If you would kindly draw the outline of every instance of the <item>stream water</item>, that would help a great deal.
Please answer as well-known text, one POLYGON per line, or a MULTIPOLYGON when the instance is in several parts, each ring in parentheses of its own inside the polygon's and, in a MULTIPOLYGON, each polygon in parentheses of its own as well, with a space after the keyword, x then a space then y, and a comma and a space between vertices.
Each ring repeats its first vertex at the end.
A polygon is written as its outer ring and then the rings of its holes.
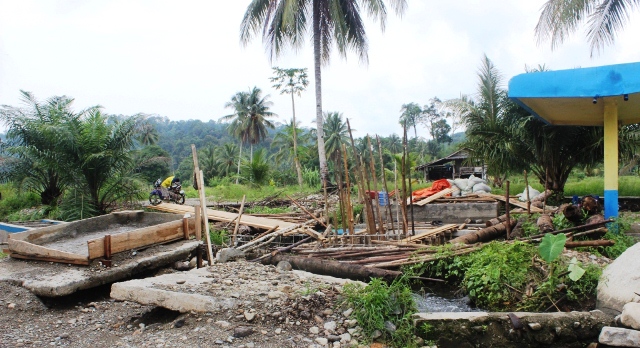
POLYGON ((468 304, 468 298, 458 298, 448 299, 432 293, 414 293, 413 295, 419 312, 468 312, 483 311, 468 304))

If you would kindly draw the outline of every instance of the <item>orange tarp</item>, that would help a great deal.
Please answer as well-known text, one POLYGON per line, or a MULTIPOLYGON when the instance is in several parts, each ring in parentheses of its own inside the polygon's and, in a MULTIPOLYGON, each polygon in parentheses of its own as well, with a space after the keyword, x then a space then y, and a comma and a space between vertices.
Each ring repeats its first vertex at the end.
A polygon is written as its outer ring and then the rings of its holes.
POLYGON ((445 179, 441 179, 433 182, 432 186, 430 187, 418 190, 412 192, 412 197, 413 201, 421 200, 430 196, 438 192, 451 187, 450 183, 445 179))

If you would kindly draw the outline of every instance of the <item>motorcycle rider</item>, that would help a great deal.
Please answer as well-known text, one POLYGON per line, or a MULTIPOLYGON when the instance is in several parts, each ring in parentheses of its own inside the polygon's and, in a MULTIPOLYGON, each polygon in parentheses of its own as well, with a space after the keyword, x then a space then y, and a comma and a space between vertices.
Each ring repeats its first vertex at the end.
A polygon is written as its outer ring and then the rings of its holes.
POLYGON ((170 197, 170 193, 169 188, 173 186, 175 183, 179 183, 180 179, 174 176, 168 176, 161 184, 163 197, 164 196, 170 197))

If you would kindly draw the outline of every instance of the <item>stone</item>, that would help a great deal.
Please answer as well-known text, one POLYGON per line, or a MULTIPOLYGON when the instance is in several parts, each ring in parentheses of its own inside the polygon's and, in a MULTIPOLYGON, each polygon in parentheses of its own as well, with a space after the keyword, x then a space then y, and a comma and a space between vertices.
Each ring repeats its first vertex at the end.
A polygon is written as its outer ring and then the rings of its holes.
POLYGON ((333 342, 340 341, 341 339, 341 337, 337 335, 328 335, 327 337, 328 341, 333 342))
POLYGON ((619 347, 640 347, 640 331, 633 330, 629 329, 605 326, 603 327, 599 337, 599 343, 619 347))
POLYGON ((340 342, 344 344, 345 344, 351 341, 351 335, 349 333, 345 333, 340 335, 340 342))
POLYGON ((382 336, 382 332, 380 330, 376 330, 372 333, 371 337, 372 339, 376 339, 382 336))
POLYGON ((597 289, 597 303, 595 307, 613 316, 622 311, 625 304, 638 301, 640 297, 633 292, 640 288, 640 277, 634 276, 630 276, 629 270, 640 269, 640 243, 636 243, 625 251, 615 260, 603 270, 597 289))
POLYGON ((335 321, 331 321, 324 323, 324 328, 325 330, 334 331, 336 329, 337 325, 335 321))
POLYGON ((239 326, 234 329, 233 337, 238 338, 240 338, 245 337, 250 335, 254 332, 253 328, 244 326, 239 326))
POLYGON ((245 254, 244 251, 238 250, 234 248, 223 248, 216 253, 216 261, 219 263, 223 263, 236 260, 245 258, 245 254))
POLYGON ((635 329, 640 331, 640 303, 630 302, 625 304, 623 308, 622 313, 620 317, 620 322, 623 326, 635 329))
POLYGON ((270 291, 268 294, 268 298, 271 299, 277 299, 283 296, 287 296, 285 294, 279 291, 270 291))
POLYGON ((540 323, 532 322, 533 323, 528 323, 529 328, 534 331, 538 331, 542 329, 542 327, 540 323))
POLYGON ((14 303, 9 303, 7 306, 8 309, 14 309, 16 306, 16 304, 14 303))
POLYGON ((389 321, 385 321, 384 325, 385 329, 391 333, 395 332, 397 328, 396 329, 396 325, 389 321))
POLYGON ((333 310, 331 309, 326 309, 323 311, 323 315, 328 316, 332 315, 333 314, 333 310))
POLYGON ((356 326, 357 324, 357 320, 355 319, 349 319, 351 320, 346 320, 344 321, 345 325, 349 328, 352 328, 356 326))
POLYGON ((318 334, 319 332, 319 328, 315 326, 314 326, 310 328, 309 327, 309 332, 313 334, 318 334))
POLYGON ((275 331, 275 333, 279 335, 280 334, 282 333, 282 329, 281 328, 277 328, 275 331))
POLYGON ((328 343, 328 339, 323 337, 319 337, 315 339, 315 343, 316 342, 321 345, 324 346, 326 346, 328 343))
POLYGON ((276 267, 278 270, 285 271, 291 271, 292 269, 292 265, 287 261, 279 261, 276 267))
POLYGON ((231 324, 227 321, 216 321, 214 324, 219 327, 222 328, 227 328, 231 326, 231 324))
POLYGON ((249 312, 245 311, 244 314, 245 319, 250 322, 255 318, 256 314, 255 312, 249 312))
POLYGON ((350 308, 346 310, 341 314, 346 318, 347 318, 352 314, 353 310, 353 308, 350 308))

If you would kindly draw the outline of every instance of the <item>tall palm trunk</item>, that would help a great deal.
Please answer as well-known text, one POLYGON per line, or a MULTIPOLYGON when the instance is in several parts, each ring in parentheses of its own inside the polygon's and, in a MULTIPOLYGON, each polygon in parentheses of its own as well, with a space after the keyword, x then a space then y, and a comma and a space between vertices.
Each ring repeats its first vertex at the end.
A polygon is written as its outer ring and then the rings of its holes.
POLYGON ((327 163, 324 139, 322 104, 321 81, 321 44, 320 21, 321 17, 320 8, 320 0, 313 0, 313 34, 314 56, 315 91, 316 93, 316 120, 317 134, 318 150, 320 169, 320 174, 323 187, 326 187, 328 175, 327 163))
POLYGON ((294 99, 294 95, 293 90, 291 94, 292 101, 293 123, 293 141, 294 157, 294 161, 297 173, 299 187, 302 188, 303 184, 302 172, 297 150, 297 144, 296 123, 295 108, 294 99))
POLYGON ((235 182, 235 184, 237 184, 239 183, 240 165, 242 153, 242 147, 243 143, 241 140, 240 144, 239 153, 237 169, 237 174, 235 182))

